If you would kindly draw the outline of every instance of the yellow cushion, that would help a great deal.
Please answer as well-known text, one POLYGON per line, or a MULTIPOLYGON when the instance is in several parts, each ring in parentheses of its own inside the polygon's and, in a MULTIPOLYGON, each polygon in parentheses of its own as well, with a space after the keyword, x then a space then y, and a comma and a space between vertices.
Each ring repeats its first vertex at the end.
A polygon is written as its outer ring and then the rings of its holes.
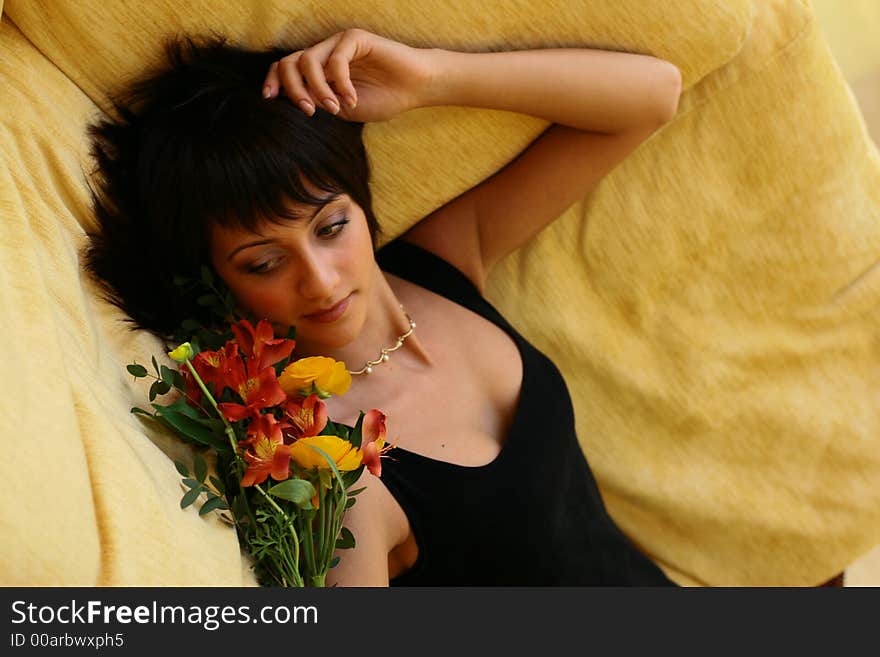
MULTIPOLYGON (((76 250, 92 225, 80 165, 86 166, 84 126, 107 102, 107 95, 157 57, 164 35, 216 30, 255 47, 283 39, 309 43, 344 27, 361 26, 410 43, 472 50, 568 45, 621 49, 669 58, 683 70, 686 88, 676 119, 642 146, 531 245, 504 261, 490 280, 489 298, 559 365, 571 387, 582 442, 612 514, 628 534, 680 582, 698 584, 811 584, 828 578, 880 540, 880 381, 877 377, 880 269, 873 269, 880 251, 880 160, 813 18, 809 2, 732 0, 558 2, 550 12, 546 3, 450 2, 430 13, 411 2, 104 2, 100 0, 6 0, 0 31, 0 81, 3 85, 0 207, 11 228, 2 237, 0 304, 10 310, 4 332, 11 373, 0 384, 2 435, 28 447, 0 470, 15 498, 0 511, 4 583, 194 584, 253 583, 242 572, 233 531, 178 508, 178 477, 168 457, 186 453, 172 438, 143 428, 127 411, 145 403, 143 386, 128 382, 122 365, 159 351, 155 339, 125 333, 116 311, 97 301, 95 288, 80 275, 76 250), (34 479, 58 484, 34 491, 34 479)), ((544 127, 537 119, 496 112, 439 107, 414 112, 366 129, 378 215, 391 237, 506 163, 544 127)))

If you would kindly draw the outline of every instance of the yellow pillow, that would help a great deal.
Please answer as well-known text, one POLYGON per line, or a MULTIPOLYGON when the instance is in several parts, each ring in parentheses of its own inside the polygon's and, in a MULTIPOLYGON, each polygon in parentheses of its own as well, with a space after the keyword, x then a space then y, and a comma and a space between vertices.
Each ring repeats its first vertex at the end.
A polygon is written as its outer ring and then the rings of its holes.
MULTIPOLYGON (((411 2, 104 2, 100 0, 7 0, 0 26, 0 73, 5 95, 0 111, 0 208, 10 228, 2 237, 0 303, 8 312, 4 335, 12 376, 0 383, 2 435, 30 439, 17 461, 4 460, 0 472, 16 499, 0 511, 4 560, 0 580, 7 583, 192 584, 244 583, 233 532, 178 509, 177 476, 169 459, 183 450, 172 438, 144 429, 127 413, 146 393, 126 380, 123 364, 159 351, 150 336, 125 334, 116 311, 97 301, 95 289, 80 273, 76 250, 92 226, 80 165, 86 166, 84 127, 116 88, 157 58, 163 37, 177 32, 218 30, 252 46, 284 40, 309 43, 344 27, 359 26, 411 43, 474 50, 568 45, 610 48, 654 54, 681 67, 686 84, 677 115, 532 244, 504 261, 490 280, 488 296, 518 328, 557 362, 571 388, 581 440, 613 516, 644 550, 682 584, 813 584, 829 578, 880 540, 880 379, 876 376, 880 346, 880 160, 806 2, 727 0, 518 3, 446 3, 431 13, 411 2), (64 495, 30 486, 36 473, 59 483, 64 495)), ((544 127, 537 119, 496 112, 434 107, 368 127, 365 136, 373 170, 377 214, 391 237, 507 162, 544 127)))

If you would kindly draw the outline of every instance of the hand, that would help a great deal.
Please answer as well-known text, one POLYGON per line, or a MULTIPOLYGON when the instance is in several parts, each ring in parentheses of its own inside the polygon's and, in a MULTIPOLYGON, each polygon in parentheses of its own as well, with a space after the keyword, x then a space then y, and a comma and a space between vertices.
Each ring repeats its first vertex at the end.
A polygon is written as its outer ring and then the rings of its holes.
POLYGON ((388 120, 401 113, 419 106, 423 92, 431 79, 430 51, 411 47, 379 36, 361 29, 350 29, 334 35, 306 49, 294 52, 271 65, 264 84, 264 97, 273 98, 283 92, 305 113, 310 116, 320 107, 347 120, 364 122, 388 120))

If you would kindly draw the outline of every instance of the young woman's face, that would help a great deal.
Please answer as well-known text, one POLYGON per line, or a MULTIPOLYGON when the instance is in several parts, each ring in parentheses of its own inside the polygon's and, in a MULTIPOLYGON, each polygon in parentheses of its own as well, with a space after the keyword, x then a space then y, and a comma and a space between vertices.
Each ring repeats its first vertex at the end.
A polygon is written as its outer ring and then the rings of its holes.
POLYGON ((347 194, 330 198, 324 206, 318 207, 295 203, 290 207, 300 217, 280 223, 263 222, 256 233, 214 225, 211 232, 211 258, 215 270, 234 294, 239 306, 252 312, 257 320, 264 318, 271 322, 278 336, 284 336, 291 325, 295 326, 297 339, 319 347, 342 347, 357 337, 365 321, 376 269, 371 237, 363 210, 347 194))

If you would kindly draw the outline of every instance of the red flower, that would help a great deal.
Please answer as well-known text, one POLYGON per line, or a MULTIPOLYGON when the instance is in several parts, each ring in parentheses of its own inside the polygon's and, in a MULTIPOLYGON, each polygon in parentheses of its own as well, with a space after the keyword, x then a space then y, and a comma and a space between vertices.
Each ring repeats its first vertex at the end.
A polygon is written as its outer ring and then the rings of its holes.
POLYGON ((393 447, 386 444, 386 415, 377 409, 373 409, 365 414, 362 426, 361 450, 363 454, 363 463, 374 476, 381 477, 381 464, 380 457, 393 447))
POLYGON ((248 467, 241 480, 241 485, 245 487, 262 483, 270 476, 277 481, 284 481, 289 477, 290 455, 290 448, 283 443, 281 425, 276 422, 273 416, 267 414, 262 416, 256 421, 251 423, 248 434, 248 439, 240 444, 247 449, 244 453, 244 459, 248 463, 248 467))
MULTIPOLYGON (((221 350, 200 352, 191 361, 196 371, 215 398, 220 396, 227 385, 234 361, 238 360, 238 348, 234 342, 228 341, 221 350)), ((200 405, 203 394, 191 373, 187 367, 181 367, 180 371, 183 377, 185 385, 185 394, 192 405, 200 405)))
POLYGON ((297 438, 319 435, 328 423, 328 415, 325 404, 317 394, 312 394, 304 398, 298 397, 291 399, 282 406, 285 418, 289 420, 293 435, 297 438))
POLYGON ((270 323, 265 320, 260 320, 255 329, 248 320, 244 319, 231 327, 237 342, 245 356, 250 360, 255 360, 259 371, 289 357, 295 345, 295 341, 288 339, 275 339, 273 330, 270 323))
POLYGON ((267 367, 258 371, 255 360, 248 361, 247 366, 239 359, 233 359, 226 384, 236 392, 243 403, 219 403, 218 407, 228 421, 237 421, 249 417, 259 417, 261 409, 266 408, 280 404, 286 400, 287 396, 278 383, 273 367, 267 367))

